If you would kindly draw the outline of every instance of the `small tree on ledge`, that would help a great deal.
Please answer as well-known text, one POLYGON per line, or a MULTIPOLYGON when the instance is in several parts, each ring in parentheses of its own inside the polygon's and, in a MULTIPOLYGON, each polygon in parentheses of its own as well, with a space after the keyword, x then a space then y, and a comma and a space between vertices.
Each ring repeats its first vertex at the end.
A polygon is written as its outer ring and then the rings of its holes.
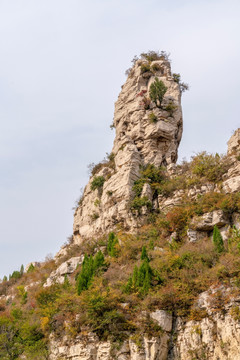
POLYGON ((149 94, 151 99, 155 104, 157 107, 162 108, 162 102, 165 94, 167 90, 167 88, 163 82, 164 81, 160 80, 156 77, 155 76, 155 80, 151 85, 149 94))
POLYGON ((224 250, 224 244, 222 236, 220 232, 220 231, 216 225, 215 224, 213 231, 213 242, 215 250, 219 253, 223 252, 224 250))

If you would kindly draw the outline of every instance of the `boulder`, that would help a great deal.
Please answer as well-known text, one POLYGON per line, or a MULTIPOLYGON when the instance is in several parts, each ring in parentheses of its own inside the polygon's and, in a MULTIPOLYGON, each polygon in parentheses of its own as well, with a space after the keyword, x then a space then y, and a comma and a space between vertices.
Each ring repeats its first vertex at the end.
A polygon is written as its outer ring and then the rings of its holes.
POLYGON ((199 240, 207 236, 207 233, 202 231, 198 231, 193 229, 188 229, 187 232, 188 241, 191 243, 197 242, 199 240))
POLYGON ((81 257, 73 257, 68 260, 64 262, 54 271, 53 271, 47 279, 46 283, 42 286, 47 287, 53 285, 54 283, 58 283, 62 284, 64 283, 65 275, 68 275, 74 272, 75 271, 77 266, 82 264, 84 257, 84 255, 79 256, 81 257))
POLYGON ((240 175, 234 177, 232 177, 224 181, 222 185, 223 189, 226 193, 233 192, 235 192, 240 191, 240 175))
POLYGON ((209 231, 213 230, 213 229, 216 224, 219 228, 224 226, 229 223, 229 220, 222 210, 215 210, 215 211, 207 213, 201 216, 197 216, 193 218, 191 222, 190 227, 192 229, 203 231, 209 231))
POLYGON ((169 332, 172 330, 172 314, 164 310, 157 310, 155 311, 150 313, 150 317, 155 321, 156 321, 158 325, 162 328, 162 330, 169 332))

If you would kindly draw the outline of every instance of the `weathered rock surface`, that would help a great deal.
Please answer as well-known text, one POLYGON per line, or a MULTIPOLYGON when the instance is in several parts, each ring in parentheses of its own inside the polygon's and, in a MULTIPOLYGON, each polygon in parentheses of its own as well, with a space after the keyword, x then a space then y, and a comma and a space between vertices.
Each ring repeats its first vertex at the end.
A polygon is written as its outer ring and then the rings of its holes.
POLYGON ((82 264, 84 257, 83 255, 79 257, 73 257, 68 260, 64 262, 54 271, 53 271, 47 279, 46 283, 42 286, 47 287, 52 285, 55 283, 63 284, 64 283, 65 275, 68 275, 74 272, 77 266, 82 264))
POLYGON ((193 243, 207 236, 207 233, 202 231, 198 231, 193 229, 188 229, 187 232, 188 241, 191 243, 193 243))
POLYGON ((52 335, 50 339, 50 360, 68 359, 71 360, 80 360, 84 359, 89 360, 108 360, 112 359, 125 360, 191 360, 195 359, 222 360, 240 360, 240 311, 239 307, 240 303, 240 298, 233 295, 234 289, 220 286, 218 287, 213 287, 200 295, 196 305, 200 309, 205 310, 205 315, 201 319, 184 322, 182 318, 175 318, 173 322, 173 316, 165 311, 160 310, 150 313, 151 318, 161 326, 163 330, 162 334, 157 337, 150 337, 143 334, 138 341, 138 346, 131 338, 123 343, 119 349, 115 347, 108 341, 100 341, 96 335, 89 333, 83 337, 80 336, 74 340, 66 336, 62 338, 58 339, 52 335))
POLYGON ((240 153, 240 128, 238 129, 237 129, 231 137, 228 142, 228 155, 239 155, 240 153))
POLYGON ((196 230, 204 231, 208 231, 213 230, 214 226, 222 227, 228 224, 229 220, 226 216, 222 210, 215 210, 215 211, 207 213, 201 216, 194 217, 191 222, 190 227, 196 230))
POLYGON ((121 348, 118 350, 114 349, 109 341, 103 342, 99 341, 96 336, 90 334, 84 339, 80 339, 74 343, 71 343, 67 337, 58 341, 52 337, 50 343, 50 353, 49 360, 69 359, 70 360, 108 360, 112 359, 125 360, 167 360, 168 348, 169 335, 163 333, 162 336, 149 338, 145 336, 142 337, 142 342, 141 347, 137 346, 135 342, 130 339, 122 344, 121 348))
POLYGON ((235 192, 240 191, 240 163, 237 163, 234 167, 229 169, 227 176, 227 178, 223 183, 223 189, 226 193, 231 192, 235 192))
MULTIPOLYGON (((114 124, 116 135, 112 152, 114 156, 114 167, 103 166, 95 176, 103 176, 105 181, 101 189, 91 190, 91 184, 94 177, 91 177, 89 182, 85 189, 81 203, 76 210, 74 218, 74 243, 79 243, 85 238, 96 236, 114 229, 116 224, 121 223, 128 230, 132 230, 139 224, 129 209, 129 203, 133 196, 132 187, 135 180, 139 178, 140 174, 139 170, 141 165, 151 163, 157 166, 164 165, 170 165, 176 162, 179 143, 182 135, 182 123, 181 94, 179 84, 172 79, 169 61, 159 60, 151 63, 160 67, 156 73, 141 74, 141 62, 137 61, 124 85, 115 105, 114 124), (143 102, 149 99, 149 90, 156 77, 163 81, 167 87, 162 110, 151 101, 147 110, 143 102), (153 111, 158 120, 153 123, 149 120, 149 116, 153 111), (174 106, 174 110, 169 112, 164 109, 171 102, 174 106)), ((144 187, 144 196, 151 198, 150 190, 144 187)))
POLYGON ((202 320, 196 321, 189 321, 185 324, 179 317, 177 320, 175 330, 177 336, 170 359, 177 359, 186 360, 199 359, 220 360, 240 359, 240 338, 239 305, 240 299, 239 297, 229 300, 232 289, 221 287, 213 287, 199 296, 198 305, 200 308, 205 309, 207 314, 202 320))
POLYGON ((172 329, 172 314, 167 312, 168 311, 161 310, 157 310, 151 313, 150 312, 150 317, 157 322, 158 325, 165 331, 170 332, 172 329))

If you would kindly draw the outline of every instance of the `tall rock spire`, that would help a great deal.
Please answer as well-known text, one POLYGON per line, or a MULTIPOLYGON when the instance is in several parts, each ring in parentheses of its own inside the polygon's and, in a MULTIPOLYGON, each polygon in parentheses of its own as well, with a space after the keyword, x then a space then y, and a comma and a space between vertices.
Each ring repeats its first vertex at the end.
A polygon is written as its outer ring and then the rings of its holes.
POLYGON ((93 170, 92 175, 85 189, 81 200, 74 216, 74 242, 80 242, 85 238, 95 237, 112 230, 119 224, 129 231, 137 226, 137 221, 131 212, 129 204, 133 196, 132 187, 140 175, 140 168, 149 164, 157 166, 168 166, 177 162, 178 148, 182 134, 181 84, 177 75, 172 76, 170 64, 166 56, 156 56, 152 62, 146 54, 136 61, 132 68, 115 104, 115 109, 113 125, 117 131, 112 152, 109 156, 109 160, 96 166, 93 170), (161 102, 155 100, 153 94, 156 83, 162 89, 161 102))

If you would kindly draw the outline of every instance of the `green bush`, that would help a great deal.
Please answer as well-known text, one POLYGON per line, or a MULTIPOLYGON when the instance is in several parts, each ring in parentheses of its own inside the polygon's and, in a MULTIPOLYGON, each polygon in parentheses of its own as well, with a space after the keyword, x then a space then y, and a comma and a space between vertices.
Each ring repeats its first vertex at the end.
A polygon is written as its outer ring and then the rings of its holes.
POLYGON ((133 331, 133 325, 128 322, 121 309, 118 308, 118 306, 120 299, 113 291, 108 288, 104 290, 100 288, 96 288, 96 289, 90 292, 86 292, 83 301, 83 308, 86 314, 86 323, 91 326, 91 327, 101 340, 105 340, 109 339, 113 342, 116 341, 120 342, 125 339, 127 335, 126 331, 133 331))
POLYGON ((140 197, 143 189, 144 184, 146 181, 146 179, 142 178, 139 179, 135 181, 132 189, 134 192, 136 197, 140 197))
POLYGON ((96 212, 93 212, 91 215, 91 219, 94 221, 98 219, 100 215, 96 212))
POLYGON ((141 177, 137 180, 134 182, 133 189, 135 196, 130 206, 131 209, 141 211, 142 206, 146 206, 150 209, 152 205, 151 201, 146 197, 140 197, 142 192, 143 187, 145 183, 149 183, 153 191, 153 193, 157 192, 161 182, 162 182, 165 176, 162 168, 161 167, 157 168, 153 164, 149 164, 147 165, 142 167, 141 171, 140 172, 141 177))
POLYGON ((145 73, 146 72, 150 71, 150 64, 146 63, 142 63, 141 66, 141 74, 145 73))
POLYGON ((31 360, 37 359, 42 360, 47 358, 47 350, 46 343, 44 340, 44 335, 40 329, 40 324, 33 320, 31 323, 23 317, 18 317, 13 319, 10 317, 4 316, 0 316, 0 359, 13 360, 22 358, 26 359, 31 360))
POLYGON ((35 269, 34 265, 31 263, 27 271, 27 273, 30 273, 34 271, 35 269))
POLYGON ((140 103, 140 105, 146 110, 148 110, 150 107, 151 102, 150 98, 149 98, 145 96, 144 95, 140 103))
POLYGON ((160 65, 157 63, 156 63, 152 65, 151 68, 152 71, 155 72, 161 71, 162 69, 161 65, 160 65))
POLYGON ((141 169, 141 178, 145 180, 145 182, 149 182, 151 186, 151 184, 160 183, 164 180, 165 176, 164 173, 164 169, 161 167, 157 167, 152 164, 148 164, 141 169))
POLYGON ((193 174, 199 176, 199 177, 203 177, 209 181, 215 182, 221 180, 223 175, 227 172, 229 166, 227 162, 224 157, 217 154, 213 155, 212 154, 208 154, 204 151, 205 152, 201 152, 194 157, 193 157, 191 162, 190 164, 190 168, 193 174))
POLYGON ((189 90, 189 85, 181 81, 181 77, 179 73, 173 73, 173 78, 175 82, 179 84, 180 92, 182 93, 186 91, 187 90, 189 90))
POLYGON ((149 121, 152 123, 156 123, 158 120, 157 116, 153 113, 155 112, 151 112, 148 116, 149 121))
POLYGON ((145 59, 150 62, 152 61, 159 60, 161 55, 160 54, 159 52, 153 51, 149 51, 146 53, 141 53, 141 55, 140 55, 142 59, 145 59))
POLYGON ((173 80, 177 83, 179 84, 181 79, 181 75, 178 73, 173 73, 172 76, 173 76, 173 80))
POLYGON ((105 181, 105 178, 102 176, 95 176, 92 181, 91 186, 91 190, 99 189, 102 188, 105 181))
POLYGON ((176 104, 175 106, 173 101, 169 101, 169 102, 165 108, 165 110, 169 112, 170 116, 172 116, 174 112, 177 108, 176 104))
POLYGON ((158 193, 168 197, 168 196, 172 195, 174 191, 182 189, 184 189, 187 187, 187 183, 185 174, 183 175, 177 176, 170 178, 164 178, 166 179, 162 181, 158 189, 158 193))
POLYGON ((52 285, 52 286, 40 289, 36 296, 37 303, 40 308, 44 310, 45 309, 47 310, 47 314, 49 315, 53 315, 56 311, 56 301, 60 295, 60 290, 61 292, 60 285, 58 284, 57 284, 52 285))
POLYGON ((141 211, 141 208, 144 206, 148 206, 146 207, 151 208, 152 204, 147 197, 135 197, 131 203, 130 209, 135 210, 141 211))
POLYGON ((149 96, 150 94, 150 99, 154 102, 157 107, 162 108, 162 102, 165 94, 167 90, 167 88, 163 82, 164 81, 160 80, 156 77, 155 76, 155 81, 151 84, 150 89, 149 96))
MULTIPOLYGON (((115 154, 113 153, 106 153, 106 157, 100 162, 98 164, 92 163, 91 163, 87 166, 90 174, 93 176, 97 174, 102 168, 106 168, 107 167, 113 169, 115 169, 115 163, 114 158, 115 160, 115 154)), ((113 128, 114 126, 115 125, 111 125, 110 128, 113 128)))
POLYGON ((170 54, 169 54, 164 51, 158 52, 160 51, 149 51, 146 53, 141 53, 140 57, 142 58, 140 59, 144 59, 150 62, 158 60, 164 60, 169 61, 169 58, 170 54))

